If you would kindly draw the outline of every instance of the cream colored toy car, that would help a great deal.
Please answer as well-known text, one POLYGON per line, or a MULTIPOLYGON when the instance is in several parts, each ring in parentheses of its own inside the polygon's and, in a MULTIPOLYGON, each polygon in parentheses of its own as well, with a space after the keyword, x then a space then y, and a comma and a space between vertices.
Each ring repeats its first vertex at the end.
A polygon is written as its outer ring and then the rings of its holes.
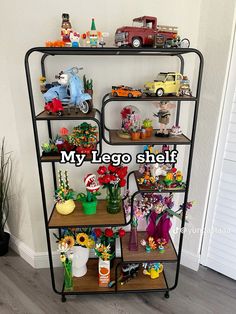
POLYGON ((178 96, 179 92, 180 84, 180 82, 183 78, 182 74, 181 74, 177 72, 168 72, 166 73, 162 72, 158 74, 157 79, 152 82, 146 82, 144 86, 144 91, 142 91, 148 95, 150 95, 160 97, 164 95, 172 94, 178 96))

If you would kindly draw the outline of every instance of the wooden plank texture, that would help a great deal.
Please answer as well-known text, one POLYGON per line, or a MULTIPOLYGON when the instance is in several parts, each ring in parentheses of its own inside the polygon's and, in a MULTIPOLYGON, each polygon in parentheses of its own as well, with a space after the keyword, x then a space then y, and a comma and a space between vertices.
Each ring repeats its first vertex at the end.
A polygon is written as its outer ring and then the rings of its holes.
POLYGON ((75 210, 69 215, 63 215, 59 214, 54 205, 53 211, 48 224, 49 228, 62 227, 88 226, 99 226, 97 225, 106 226, 125 225, 125 215, 123 207, 120 212, 116 214, 111 214, 107 212, 106 205, 106 200, 98 200, 97 210, 96 214, 92 215, 86 215, 83 213, 82 206, 80 202, 75 202, 76 206, 75 210))
POLYGON ((127 232, 125 236, 121 238, 121 242, 123 261, 127 262, 131 262, 160 261, 176 261, 177 257, 172 241, 169 242, 165 247, 165 251, 164 253, 160 253, 156 250, 157 251, 152 251, 148 253, 146 252, 144 247, 140 245, 140 240, 142 239, 146 239, 146 232, 138 232, 138 242, 139 246, 137 251, 129 251, 128 247, 129 241, 130 232, 127 232))

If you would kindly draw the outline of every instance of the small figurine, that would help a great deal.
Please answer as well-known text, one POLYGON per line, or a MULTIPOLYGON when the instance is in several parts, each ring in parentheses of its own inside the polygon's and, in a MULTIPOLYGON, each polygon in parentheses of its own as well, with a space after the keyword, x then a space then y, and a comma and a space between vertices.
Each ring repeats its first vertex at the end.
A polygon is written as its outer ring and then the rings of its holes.
POLYGON ((190 83, 187 76, 183 76, 183 77, 180 83, 179 94, 179 96, 183 96, 183 97, 185 96, 192 97, 192 92, 190 87, 190 83))
POLYGON ((165 252, 165 247, 164 247, 167 243, 168 242, 164 239, 160 238, 158 239, 157 240, 159 253, 161 253, 161 254, 165 252))
POLYGON ((103 47, 105 45, 104 38, 104 37, 108 37, 110 35, 107 33, 103 33, 99 31, 96 30, 95 21, 93 17, 92 19, 91 26, 91 30, 82 35, 83 40, 84 39, 88 38, 87 45, 88 43, 91 48, 103 47))
POLYGON ((123 264, 121 268, 121 275, 119 279, 117 280, 119 281, 121 285, 123 285, 133 278, 135 278, 137 276, 140 266, 139 264, 123 264))
POLYGON ((79 47, 80 34, 76 32, 73 32, 73 30, 70 34, 70 38, 71 46, 76 48, 79 47))
POLYGON ((168 104, 170 104, 166 101, 162 101, 159 103, 160 109, 157 114, 154 114, 155 117, 158 117, 160 125, 160 131, 157 131, 155 135, 155 136, 160 137, 168 137, 169 135, 169 134, 166 128, 167 128, 167 124, 169 123, 170 112, 168 109, 168 104))
POLYGON ((181 126, 173 125, 170 131, 170 135, 173 136, 178 136, 182 135, 183 132, 182 131, 180 127, 181 126))
POLYGON ((72 32, 72 28, 71 24, 69 20, 69 14, 67 13, 63 13, 62 16, 61 33, 61 39, 65 44, 65 45, 70 47, 71 46, 71 42, 70 35, 72 32))
POLYGON ((163 265, 160 263, 143 263, 144 271, 143 269, 143 274, 145 275, 149 275, 151 279, 155 279, 159 277, 161 272, 163 271, 163 265))

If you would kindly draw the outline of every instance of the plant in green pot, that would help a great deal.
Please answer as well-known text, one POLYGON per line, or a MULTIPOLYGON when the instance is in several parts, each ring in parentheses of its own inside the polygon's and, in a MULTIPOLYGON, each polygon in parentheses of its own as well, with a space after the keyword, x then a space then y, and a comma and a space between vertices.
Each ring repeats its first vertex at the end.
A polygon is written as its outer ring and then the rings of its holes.
POLYGON ((80 193, 78 194, 77 199, 79 201, 82 203, 82 206, 84 214, 89 215, 91 215, 96 214, 97 204, 97 196, 101 194, 100 193, 99 190, 100 186, 97 182, 96 177, 97 176, 93 174, 89 174, 85 176, 84 181, 86 189, 86 193, 88 194, 80 193))
POLYGON ((5 152, 5 139, 3 139, 1 144, 0 163, 0 256, 1 256, 5 255, 8 251, 9 240, 10 238, 10 234, 4 231, 5 225, 7 221, 9 213, 9 187, 11 178, 12 168, 12 163, 11 156, 10 154, 5 152))

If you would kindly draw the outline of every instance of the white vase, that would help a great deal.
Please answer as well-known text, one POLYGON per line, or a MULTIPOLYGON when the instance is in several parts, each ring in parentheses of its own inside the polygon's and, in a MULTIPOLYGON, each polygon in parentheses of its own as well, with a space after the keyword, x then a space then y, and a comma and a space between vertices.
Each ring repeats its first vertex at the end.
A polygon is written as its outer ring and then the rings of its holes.
POLYGON ((73 257, 72 268, 72 272, 73 276, 78 277, 80 277, 84 276, 87 272, 87 265, 86 265, 89 258, 89 248, 87 248, 79 246, 74 246, 73 249, 73 257))

